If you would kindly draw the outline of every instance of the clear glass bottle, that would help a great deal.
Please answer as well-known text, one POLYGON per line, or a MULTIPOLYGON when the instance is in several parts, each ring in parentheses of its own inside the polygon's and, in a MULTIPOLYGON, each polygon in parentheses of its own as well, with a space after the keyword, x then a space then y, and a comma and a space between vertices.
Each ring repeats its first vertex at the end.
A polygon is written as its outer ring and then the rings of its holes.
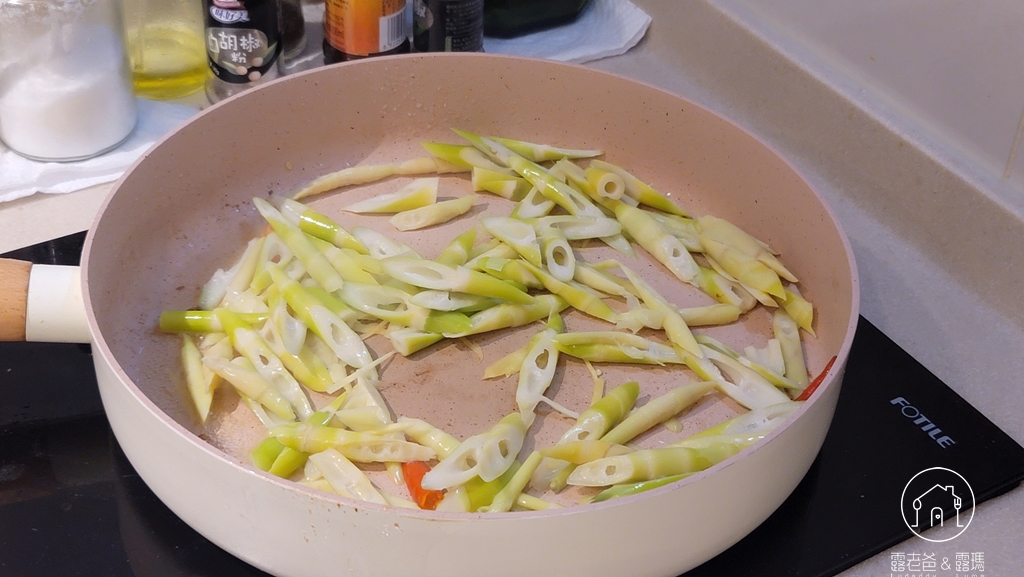
POLYGON ((206 92, 208 98, 213 104, 259 84, 280 77, 280 56, 282 52, 282 21, 280 0, 204 0, 207 61, 212 74, 207 77, 206 92))
POLYGON ((124 43, 124 32, 120 3, 116 0, 8 0, 0 3, 0 139, 13 150, 29 158, 50 161, 75 161, 95 156, 116 147, 130 135, 137 121, 136 106, 124 43))
POLYGON ((181 97, 196 92, 203 87, 207 75, 202 4, 199 0, 123 0, 128 50, 131 64, 135 90, 138 95, 153 99, 168 99, 181 97))

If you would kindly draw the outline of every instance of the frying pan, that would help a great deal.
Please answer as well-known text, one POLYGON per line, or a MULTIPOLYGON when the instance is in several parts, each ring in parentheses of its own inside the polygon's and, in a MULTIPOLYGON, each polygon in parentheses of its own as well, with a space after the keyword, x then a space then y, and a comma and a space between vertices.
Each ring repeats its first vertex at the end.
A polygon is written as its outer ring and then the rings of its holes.
MULTIPOLYGON (((572 65, 482 54, 430 54, 383 58, 328 67, 273 82, 210 108, 157 144, 120 179, 103 205, 84 247, 80 286, 75 271, 55 273, 65 285, 47 293, 66 309, 56 319, 82 318, 78 340, 91 340, 102 401, 115 437, 144 481, 179 517, 222 548, 267 572, 289 576, 340 575, 677 575, 713 557, 753 530, 791 493, 817 455, 832 418, 858 314, 858 279, 849 243, 826 203, 777 153, 734 124, 673 94, 617 76, 572 65), (265 228, 250 198, 283 193, 316 176, 351 165, 397 161, 423 155, 420 140, 458 142, 450 127, 538 142, 605 150, 605 158, 627 168, 693 212, 725 217, 771 245, 801 280, 801 291, 816 307, 816 336, 804 339, 808 367, 815 375, 834 354, 838 359, 818 390, 793 418, 755 446, 697 475, 635 496, 541 512, 445 513, 381 507, 313 490, 263 473, 247 463, 246 450, 263 433, 228 394, 218 394, 216 417, 201 425, 187 399, 178 362, 179 339, 155 330, 161 310, 191 308, 210 273, 236 260, 247 240, 265 228)), ((394 413, 423 417, 461 438, 478 432, 515 408, 508 382, 481 382, 482 366, 524 343, 533 328, 482 337, 474 345, 444 343, 383 368, 382 392, 394 413)), ((509 209, 502 199, 484 197, 467 216, 425 232, 397 234, 381 219, 364 221, 433 258, 446 241, 484 215, 509 209)), ((643 401, 689 378, 680 370, 608 366, 604 375, 610 385, 631 377, 642 381, 643 401)), ((550 394, 567 406, 585 408, 593 385, 580 363, 565 363, 550 394)), ((712 394, 686 415, 683 431, 695 431, 737 411, 727 398, 712 394)), ((756 344, 769 328, 765 315, 753 314, 713 335, 733 344, 756 344)), ((659 290, 684 305, 695 297, 670 280, 645 253, 630 263, 659 290)), ((339 206, 401 183, 395 179, 364 190, 330 193, 312 204, 351 226, 339 206)), ((557 436, 558 415, 545 415, 528 441, 537 447, 557 436)), ((471 193, 465 178, 443 178, 440 197, 471 193)), ((4 282, 24 288, 25 268, 5 262, 4 282)), ((47 340, 69 339, 47 319, 47 340)), ((568 316, 569 328, 589 326, 587 319, 568 316)), ((16 309, 24 312, 23 296, 6 295, 16 309)), ((657 446, 664 432, 655 432, 642 442, 657 446)), ((380 342, 369 341, 375 355, 387 350, 380 342)))

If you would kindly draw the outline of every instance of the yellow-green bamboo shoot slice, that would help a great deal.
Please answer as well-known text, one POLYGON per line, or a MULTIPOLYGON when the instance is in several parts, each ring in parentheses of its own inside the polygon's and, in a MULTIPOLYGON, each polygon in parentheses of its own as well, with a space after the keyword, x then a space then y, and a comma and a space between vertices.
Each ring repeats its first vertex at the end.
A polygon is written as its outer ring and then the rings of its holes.
POLYGON ((777 404, 751 410, 726 421, 703 430, 682 440, 672 443, 672 446, 699 448, 705 447, 708 440, 719 441, 731 438, 736 442, 744 442, 749 445, 768 434, 784 422, 798 409, 802 406, 803 402, 785 401, 777 404))
POLYGON ((396 421, 405 427, 405 434, 416 442, 433 449, 438 458, 444 458, 450 455, 460 444, 459 440, 446 432, 423 420, 404 416, 400 416, 396 421))
POLYGON ((515 396, 520 412, 527 427, 531 425, 535 418, 535 408, 542 400, 563 413, 564 408, 544 397, 544 393, 551 383, 558 363, 558 351, 552 341, 552 336, 564 330, 564 324, 559 314, 554 314, 549 318, 548 327, 532 338, 521 368, 515 396))
POLYGON ((512 217, 518 219, 528 219, 541 217, 550 213, 556 206, 554 202, 542 194, 540 190, 535 187, 531 187, 524 197, 521 199, 511 213, 512 217))
POLYGON ((719 242, 701 233, 701 243, 707 255, 720 265, 723 270, 743 285, 761 291, 778 298, 785 298, 784 289, 777 273, 760 261, 728 245, 719 242))
POLYGON ((764 348, 759 348, 752 346, 746 346, 743 351, 743 356, 755 363, 769 370, 773 373, 781 376, 785 375, 786 369, 780 341, 776 338, 770 338, 764 348))
POLYGON ((379 284, 372 274, 379 274, 380 270, 373 259, 364 259, 360 253, 339 248, 328 242, 313 237, 313 245, 319 250, 338 273, 344 281, 368 284, 379 284), (368 263, 372 265, 369 271, 366 267, 368 263))
POLYGON ((572 215, 595 216, 604 216, 604 214, 587 196, 551 175, 546 169, 519 156, 512 156, 509 160, 510 166, 541 192, 545 196, 572 215))
POLYGON ((526 427, 519 413, 512 413, 483 433, 471 437, 462 442, 454 451, 444 458, 422 478, 422 487, 429 490, 448 489, 467 482, 475 477, 487 482, 496 479, 511 467, 525 439, 526 427))
POLYGON ((506 355, 485 368, 483 375, 484 380, 499 377, 507 377, 517 373, 520 371, 524 360, 531 347, 531 343, 530 342, 506 355))
POLYGON ((277 267, 270 267, 270 271, 275 283, 290 307, 309 329, 313 331, 335 354, 338 358, 348 365, 357 368, 367 367, 373 360, 371 354, 359 336, 337 315, 314 296, 310 294, 297 282, 289 278, 277 267))
POLYGON ((224 327, 233 347, 245 357, 259 375, 273 386, 290 404, 297 416, 302 419, 308 418, 313 412, 311 404, 293 375, 287 370, 279 356, 273 352, 270 346, 253 327, 240 318, 236 313, 224 308, 218 308, 214 312, 224 327))
POLYGON ((701 228, 701 235, 732 247, 747 255, 760 261, 774 271, 782 278, 790 282, 797 282, 797 278, 786 268, 763 242, 750 235, 737 226, 726 220, 706 214, 697 220, 701 228))
POLYGON ((775 310, 773 317, 773 329, 775 336, 779 343, 783 358, 785 370, 785 376, 802 387, 806 387, 809 383, 809 377, 806 367, 801 339, 799 333, 799 327, 783 308, 775 310))
POLYGON ((526 268, 526 263, 515 254, 513 259, 498 257, 485 257, 477 261, 476 270, 522 287, 526 289, 541 289, 546 288, 530 270, 526 268))
POLYGON ((250 241, 242 255, 234 265, 226 270, 218 269, 204 286, 199 299, 199 308, 205 310, 211 310, 221 303, 230 288, 236 291, 244 291, 251 283, 256 272, 265 237, 261 237, 250 241))
POLYGON ((269 202, 257 197, 252 200, 260 213, 271 226, 274 231, 295 255, 309 274, 328 292, 333 292, 344 284, 343 279, 317 248, 306 234, 288 220, 274 207, 269 202))
POLYGON ((544 228, 553 227, 558 229, 570 240, 578 240, 607 237, 622 233, 622 228, 619 222, 612 218, 591 216, 558 215, 556 216, 543 216, 535 219, 534 225, 538 232, 544 228))
POLYGON ((295 200, 329 191, 335 189, 353 185, 364 184, 381 180, 395 174, 396 169, 394 163, 384 165, 365 165, 350 167, 321 176, 292 191, 288 196, 295 200))
POLYGON ((187 388, 201 421, 205 423, 209 414, 213 396, 213 382, 218 376, 209 368, 204 365, 200 351, 190 336, 183 334, 181 356, 185 372, 187 388))
POLYGON ((568 303, 559 296, 551 294, 541 294, 534 297, 534 303, 524 305, 509 303, 502 303, 476 313, 469 318, 470 326, 462 331, 454 331, 446 332, 445 336, 452 338, 467 336, 500 329, 517 327, 547 318, 552 314, 558 313, 568 307, 568 303))
POLYGON ((577 285, 561 281, 539 267, 524 261, 517 261, 520 265, 528 269, 544 286, 548 291, 561 297, 573 307, 582 312, 610 323, 615 323, 618 314, 589 289, 586 290, 577 285))
POLYGON ((516 471, 509 480, 494 497, 489 505, 477 508, 477 512, 508 512, 514 504, 518 503, 522 494, 535 470, 542 460, 542 457, 538 451, 533 451, 530 455, 516 471))
POLYGON ((703 248, 701 245, 699 236, 700 232, 700 228, 696 220, 689 218, 670 214, 651 211, 651 216, 669 232, 678 238, 689 251, 694 252, 702 252, 703 248))
MULTIPOLYGON (((202 310, 172 311, 168 310, 161 313, 158 324, 161 331, 166 332, 179 332, 213 334, 218 333, 223 333, 223 328, 212 311, 202 310)), ((269 313, 240 313, 241 317, 250 324, 259 324, 263 322, 269 317, 269 313)))
MULTIPOLYGON (((476 270, 481 270, 480 263, 492 258, 501 259, 518 259, 519 255, 514 248, 498 239, 495 239, 495 244, 482 252, 478 252, 475 246, 470 255, 470 259, 463 266, 476 270)), ((439 258, 438 262, 441 262, 439 258)))
POLYGON ((549 273, 557 279, 563 282, 569 282, 574 277, 576 261, 575 255, 566 237, 558 227, 543 227, 538 230, 538 239, 542 255, 542 260, 549 273))
POLYGON ((635 450, 626 446, 596 439, 564 441, 541 450, 541 454, 546 457, 565 461, 575 465, 581 465, 601 458, 626 454, 635 450))
POLYGON ((737 283, 731 281, 713 269, 698 265, 699 272, 694 279, 696 286, 718 302, 735 306, 744 312, 750 310, 757 304, 757 300, 745 289, 737 283))
POLYGON ((399 212, 390 219, 391 224, 397 229, 403 231, 417 230, 449 221, 468 212, 472 207, 475 201, 474 196, 465 196, 444 201, 414 209, 399 212))
POLYGON ((814 317, 812 304, 801 296, 801 295, 794 285, 784 289, 784 298, 776 298, 779 303, 800 327, 812 335, 814 335, 813 324, 814 317))
POLYGON ((485 191, 513 201, 521 201, 531 189, 530 183, 521 177, 510 175, 504 172, 498 172, 478 167, 473 167, 471 181, 475 191, 485 191))
POLYGON ((670 484, 683 479, 694 473, 683 473, 676 475, 672 475, 655 479, 633 483, 616 484, 602 491, 586 502, 590 503, 596 503, 616 498, 633 495, 647 491, 670 484))
MULTIPOLYGON (((784 370, 777 371, 749 356, 742 355, 718 340, 706 335, 702 335, 697 338, 702 347, 709 347, 732 358, 745 368, 753 371, 759 376, 775 386, 793 391, 803 390, 798 384, 783 376, 784 370)), ((781 351, 779 351, 779 363, 782 364, 781 351)))
POLYGON ((629 333, 614 331, 599 331, 595 332, 571 332, 558 335, 553 338, 560 352, 592 362, 608 362, 664 365, 669 364, 680 364, 684 362, 679 353, 672 347, 629 333))
POLYGON ((262 405, 279 417, 286 420, 294 420, 296 416, 288 400, 273 386, 256 372, 252 364, 241 357, 232 362, 222 358, 208 358, 203 359, 203 364, 234 387, 241 393, 262 405))
POLYGON ((573 149, 504 138, 490 137, 523 157, 534 162, 552 161, 567 158, 575 159, 584 158, 590 158, 602 155, 604 151, 593 149, 573 149))
POLYGON ((393 193, 384 194, 369 198, 346 206, 342 209, 354 213, 395 213, 414 209, 426 206, 436 202, 439 179, 436 177, 415 179, 393 193))
POLYGON ((667 196, 659 192, 624 169, 610 163, 598 160, 592 160, 589 166, 618 174, 623 179, 627 194, 643 204, 670 214, 674 214, 686 217, 690 215, 667 196))
POLYGON ((496 164, 483 153, 473 146, 428 142, 420 143, 430 154, 449 163, 463 167, 466 171, 474 167, 484 168, 493 172, 504 173, 511 175, 515 174, 509 168, 496 164))
POLYGON ((291 199, 275 196, 270 199, 283 215, 300 228, 303 232, 332 244, 340 248, 352 249, 362 254, 369 254, 365 246, 346 230, 337 223, 327 216, 301 203, 291 199))
POLYGON ((585 173, 585 169, 581 167, 567 158, 563 158, 554 163, 549 171, 553 174, 560 174, 565 176, 564 181, 575 185, 590 186, 585 173))
POLYGON ((481 219, 481 224, 491 235, 512 247, 525 259, 533 265, 540 266, 542 262, 542 256, 536 232, 533 226, 524 221, 507 217, 491 216, 481 219))
POLYGON ((606 294, 619 296, 625 298, 634 294, 634 288, 625 280, 613 274, 595 268, 579 260, 576 260, 573 279, 578 282, 593 289, 606 294))
POLYGON ((630 381, 614 388, 583 412, 572 427, 563 434, 559 443, 587 440, 599 439, 620 422, 632 409, 639 395, 639 384, 635 381, 630 381))
POLYGON ((742 311, 740 308, 734 305, 722 303, 696 307, 679 308, 678 312, 688 326, 715 326, 724 325, 737 321, 742 311))
POLYGON ((788 396, 755 371, 743 365, 738 361, 728 355, 710 347, 702 346, 706 357, 725 375, 728 380, 720 380, 715 383, 718 388, 738 403, 750 409, 760 408, 790 400, 788 396))
POLYGON ((443 335, 438 333, 431 333, 408 327, 397 327, 388 331, 387 335, 394 349, 401 355, 406 357, 443 339, 443 335))
POLYGON ((419 174, 463 172, 469 168, 440 158, 423 157, 398 163, 375 165, 363 165, 350 167, 318 177, 291 191, 287 196, 296 200, 344 187, 372 183, 394 175, 410 176, 419 174))
POLYGON ((680 315, 676 306, 672 304, 643 279, 627 267, 623 266, 623 270, 636 289, 637 293, 647 306, 652 310, 663 315, 662 326, 667 336, 674 344, 699 358, 703 356, 701 349, 686 323, 680 315))
POLYGON ((625 444, 644 432, 685 410, 714 388, 714 383, 703 381, 681 385, 649 401, 644 405, 634 410, 617 425, 600 438, 603 441, 616 444, 625 444))
POLYGON ((593 166, 589 166, 585 171, 585 177, 599 197, 607 198, 615 200, 620 200, 625 193, 626 186, 623 179, 619 174, 593 166))
MULTIPOLYGON (((356 431, 333 426, 323 425, 308 421, 300 423, 287 423, 270 428, 267 432, 268 436, 278 438, 284 445, 300 451, 312 453, 320 452, 332 447, 336 448, 349 444, 374 442, 386 440, 389 433, 405 431, 404 425, 387 423, 383 424, 375 419, 372 426, 373 430, 365 431, 356 431)), ((433 452, 428 448, 422 447, 428 451, 428 459, 434 457, 433 452)))
POLYGON ((397 241, 375 230, 364 227, 353 227, 351 231, 354 236, 367 247, 370 256, 377 260, 395 256, 403 256, 408 257, 421 258, 418 252, 411 247, 403 243, 397 241))
POLYGON ((476 242, 477 232, 477 228, 473 227, 458 235, 444 248, 436 260, 441 263, 452 266, 464 265, 469 259, 474 246, 476 242))
POLYGON ((648 212, 618 201, 614 206, 615 215, 629 235, 679 279, 688 283, 695 284, 695 278, 699 272, 698 266, 686 248, 677 238, 666 231, 648 212))
POLYGON ((487 297, 519 304, 530 304, 534 302, 534 298, 504 282, 480 272, 464 267, 452 267, 433 261, 402 257, 392 257, 382 261, 383 268, 393 278, 412 285, 428 289, 456 291, 487 297))
POLYGON ((703 470, 711 466, 713 462, 704 455, 701 450, 677 447, 640 450, 624 455, 602 458, 580 466, 567 478, 570 485, 598 487, 626 483, 634 483, 703 470))
POLYGON ((348 459, 335 449, 329 449, 320 453, 310 455, 309 459, 323 475, 327 481, 336 491, 345 496, 383 505, 388 505, 387 501, 379 491, 372 484, 368 477, 348 459))

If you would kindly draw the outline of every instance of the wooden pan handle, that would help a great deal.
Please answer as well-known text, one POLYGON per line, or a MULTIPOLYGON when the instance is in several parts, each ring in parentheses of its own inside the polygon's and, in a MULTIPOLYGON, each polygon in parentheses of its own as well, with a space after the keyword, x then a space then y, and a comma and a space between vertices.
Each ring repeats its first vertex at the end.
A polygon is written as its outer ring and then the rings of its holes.
POLYGON ((91 338, 82 292, 80 268, 76 266, 67 266, 36 264, 18 260, 0 259, 0 341, 15 341, 89 343, 91 338))
POLYGON ((0 258, 0 341, 25 341, 25 334, 29 278, 32 262, 0 258))

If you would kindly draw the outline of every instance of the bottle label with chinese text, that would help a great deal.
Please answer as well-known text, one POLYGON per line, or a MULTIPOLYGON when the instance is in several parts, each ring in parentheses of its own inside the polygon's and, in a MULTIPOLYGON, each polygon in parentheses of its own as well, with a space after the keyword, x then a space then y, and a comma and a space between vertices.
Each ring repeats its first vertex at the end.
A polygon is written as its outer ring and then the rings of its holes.
POLYGON ((363 57, 396 51, 407 43, 409 34, 405 16, 406 0, 325 0, 325 41, 332 48, 347 56, 363 57))
POLYGON ((238 84, 254 82, 260 79, 276 62, 281 50, 280 38, 281 30, 280 12, 276 0, 206 0, 206 45, 209 67, 218 78, 227 82, 238 84))
POLYGON ((483 50, 483 22, 484 0, 414 0, 414 45, 418 52, 477 52, 483 50))

